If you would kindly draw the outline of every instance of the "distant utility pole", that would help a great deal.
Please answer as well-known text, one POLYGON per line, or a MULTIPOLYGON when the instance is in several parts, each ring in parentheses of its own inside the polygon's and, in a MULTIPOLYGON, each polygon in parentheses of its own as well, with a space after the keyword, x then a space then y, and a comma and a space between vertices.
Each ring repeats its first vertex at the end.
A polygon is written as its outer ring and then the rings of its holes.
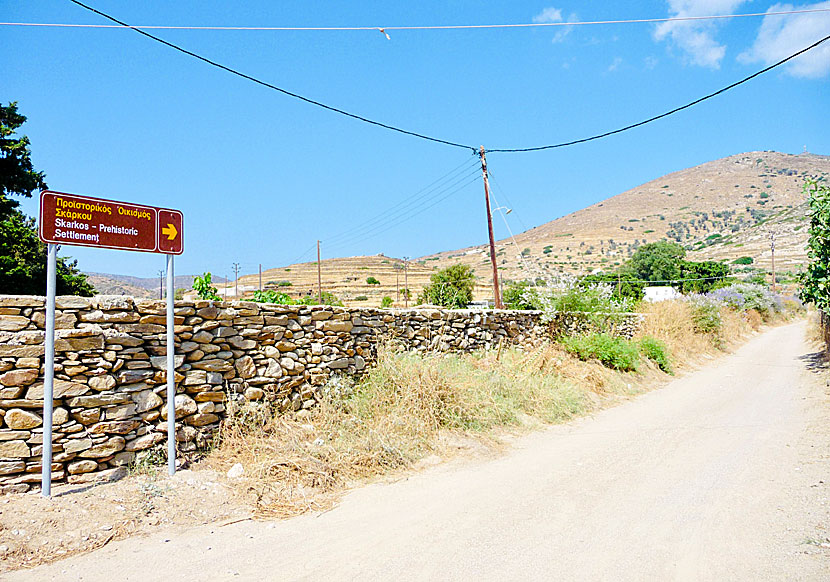
POLYGON ((409 290, 408 283, 408 261, 409 257, 404 257, 405 284, 404 289, 405 305, 408 309, 409 290))
POLYGON ((319 303, 322 304, 322 295, 321 272, 321 261, 320 244, 320 240, 317 240, 317 260, 318 282, 318 293, 319 303))
POLYGON ((770 234, 771 253, 772 263, 772 291, 775 292, 776 290, 776 280, 775 257, 775 236, 774 232, 770 234))
POLYGON ((488 226, 490 253, 493 275, 493 279, 494 301, 496 309, 503 309, 498 278, 498 272, 493 233, 492 218, 490 202, 489 185, 488 173, 486 164, 485 149, 481 146, 479 152, 484 183, 486 210, 488 226))
POLYGON ((159 299, 163 299, 164 278, 165 272, 166 271, 160 270, 158 271, 159 277, 159 299))
POLYGON ((239 295, 238 290, 238 275, 240 263, 233 263, 233 266, 235 274, 235 298, 238 298, 239 295))
POLYGON ((263 288, 262 285, 262 266, 263 265, 259 264, 259 291, 261 292, 263 288))
POLYGON ((399 281, 399 277, 400 267, 399 263, 395 263, 394 267, 396 276, 396 302, 399 302, 400 294, 399 281))

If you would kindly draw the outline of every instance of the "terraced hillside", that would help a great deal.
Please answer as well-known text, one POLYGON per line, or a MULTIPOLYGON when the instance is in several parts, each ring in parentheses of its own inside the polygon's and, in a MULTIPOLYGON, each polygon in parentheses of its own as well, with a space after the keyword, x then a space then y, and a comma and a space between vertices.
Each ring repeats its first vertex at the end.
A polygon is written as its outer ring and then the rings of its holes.
MULTIPOLYGON (((515 240, 497 241, 497 257, 502 278, 515 280, 542 277, 561 270, 577 273, 614 270, 643 244, 665 239, 682 243, 689 251, 689 258, 696 260, 718 259, 729 261, 749 256, 757 267, 770 268, 770 233, 776 236, 776 266, 783 270, 797 270, 806 260, 806 208, 803 187, 806 178, 830 178, 830 157, 811 154, 792 155, 773 152, 751 152, 728 157, 667 175, 573 213, 517 235, 515 240)), ((422 257, 421 263, 441 267, 457 262, 472 265, 482 278, 482 294, 493 279, 488 277, 488 248, 481 245, 422 257)))
MULTIPOLYGON (((405 306, 403 291, 407 280, 413 300, 428 283, 432 268, 410 261, 405 269, 403 260, 377 255, 329 259, 321 260, 322 289, 332 293, 349 305, 379 306, 384 296, 392 298, 395 306, 405 306), (380 284, 366 283, 371 276, 380 284)), ((317 263, 296 264, 262 271, 263 288, 283 291, 295 299, 308 294, 318 294, 317 263)), ((259 286, 258 273, 239 277, 239 296, 251 295, 259 286)), ((231 297, 235 291, 234 282, 219 286, 221 295, 227 290, 231 297)))

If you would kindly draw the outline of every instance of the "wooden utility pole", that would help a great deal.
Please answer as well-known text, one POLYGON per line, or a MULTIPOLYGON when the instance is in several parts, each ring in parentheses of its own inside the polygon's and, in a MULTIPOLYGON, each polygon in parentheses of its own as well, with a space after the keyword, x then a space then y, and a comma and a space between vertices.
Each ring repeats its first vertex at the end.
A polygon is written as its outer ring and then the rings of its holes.
POLYGON ((405 305, 408 309, 409 290, 408 283, 408 257, 404 257, 405 284, 404 289, 405 305))
POLYGON ((399 302, 400 295, 399 280, 399 274, 400 268, 398 263, 395 263, 394 268, 395 268, 396 280, 396 302, 399 302))
POLYGON ((317 259, 318 281, 318 295, 319 303, 322 304, 322 295, 321 272, 321 262, 320 243, 320 239, 317 242, 317 259))
POLYGON ((775 233, 770 233, 771 248, 772 268, 772 291, 775 292, 776 290, 776 280, 775 257, 775 233))
POLYGON ((239 298, 238 287, 238 279, 239 263, 233 263, 233 266, 235 274, 235 298, 239 298))
POLYGON ((504 309, 502 304, 498 278, 498 272, 493 232, 491 208, 490 204, 489 181, 484 147, 482 145, 479 152, 484 183, 486 210, 488 226, 490 253, 493 275, 493 279, 494 301, 496 309, 504 309))
POLYGON ((259 291, 261 292, 263 288, 262 285, 262 266, 263 265, 259 264, 259 291))

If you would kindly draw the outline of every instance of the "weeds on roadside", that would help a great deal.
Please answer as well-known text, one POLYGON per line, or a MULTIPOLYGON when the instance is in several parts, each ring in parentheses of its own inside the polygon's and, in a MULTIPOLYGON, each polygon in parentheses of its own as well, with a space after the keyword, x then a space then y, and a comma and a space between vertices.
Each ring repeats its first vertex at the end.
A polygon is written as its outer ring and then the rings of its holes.
POLYGON ((621 371, 637 371, 639 356, 637 347, 633 342, 604 333, 594 333, 586 335, 560 338, 559 342, 570 352, 574 354, 580 359, 584 361, 592 359, 597 359, 607 367, 621 371))
POLYGON ((223 471, 238 461, 245 469, 239 483, 263 514, 284 516, 326 507, 348 483, 401 469, 430 454, 443 453, 442 436, 451 432, 488 440, 496 429, 524 426, 530 417, 546 423, 563 422, 592 408, 595 397, 590 386, 580 387, 565 380, 558 370, 563 354, 552 347, 543 347, 529 354, 516 350, 505 350, 498 359, 494 353, 471 355, 421 355, 381 350, 376 364, 360 382, 344 391, 340 386, 319 390, 320 400, 312 410, 295 419, 272 416, 245 410, 246 406, 230 408, 217 446, 208 462, 223 471))
POLYGON ((663 371, 669 374, 673 374, 669 353, 665 343, 657 339, 650 336, 643 336, 639 342, 639 347, 642 354, 652 361, 663 371))

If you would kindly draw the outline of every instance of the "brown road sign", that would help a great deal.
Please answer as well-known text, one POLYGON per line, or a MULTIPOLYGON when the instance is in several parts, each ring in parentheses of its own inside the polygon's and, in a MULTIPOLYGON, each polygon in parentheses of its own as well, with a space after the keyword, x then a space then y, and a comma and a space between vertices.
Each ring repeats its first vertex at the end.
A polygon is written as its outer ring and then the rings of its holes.
POLYGON ((158 209, 158 251, 168 254, 181 254, 183 251, 183 216, 181 212, 176 210, 158 209))
POLYGON ((182 254, 183 216, 179 211, 50 191, 44 191, 41 195, 39 236, 43 242, 66 245, 74 245, 171 254, 182 254), (165 246, 158 245, 162 227, 167 227, 167 222, 173 225, 177 235, 167 241, 170 231, 165 236, 165 246), (169 220, 163 225, 158 224, 161 212, 169 220))

